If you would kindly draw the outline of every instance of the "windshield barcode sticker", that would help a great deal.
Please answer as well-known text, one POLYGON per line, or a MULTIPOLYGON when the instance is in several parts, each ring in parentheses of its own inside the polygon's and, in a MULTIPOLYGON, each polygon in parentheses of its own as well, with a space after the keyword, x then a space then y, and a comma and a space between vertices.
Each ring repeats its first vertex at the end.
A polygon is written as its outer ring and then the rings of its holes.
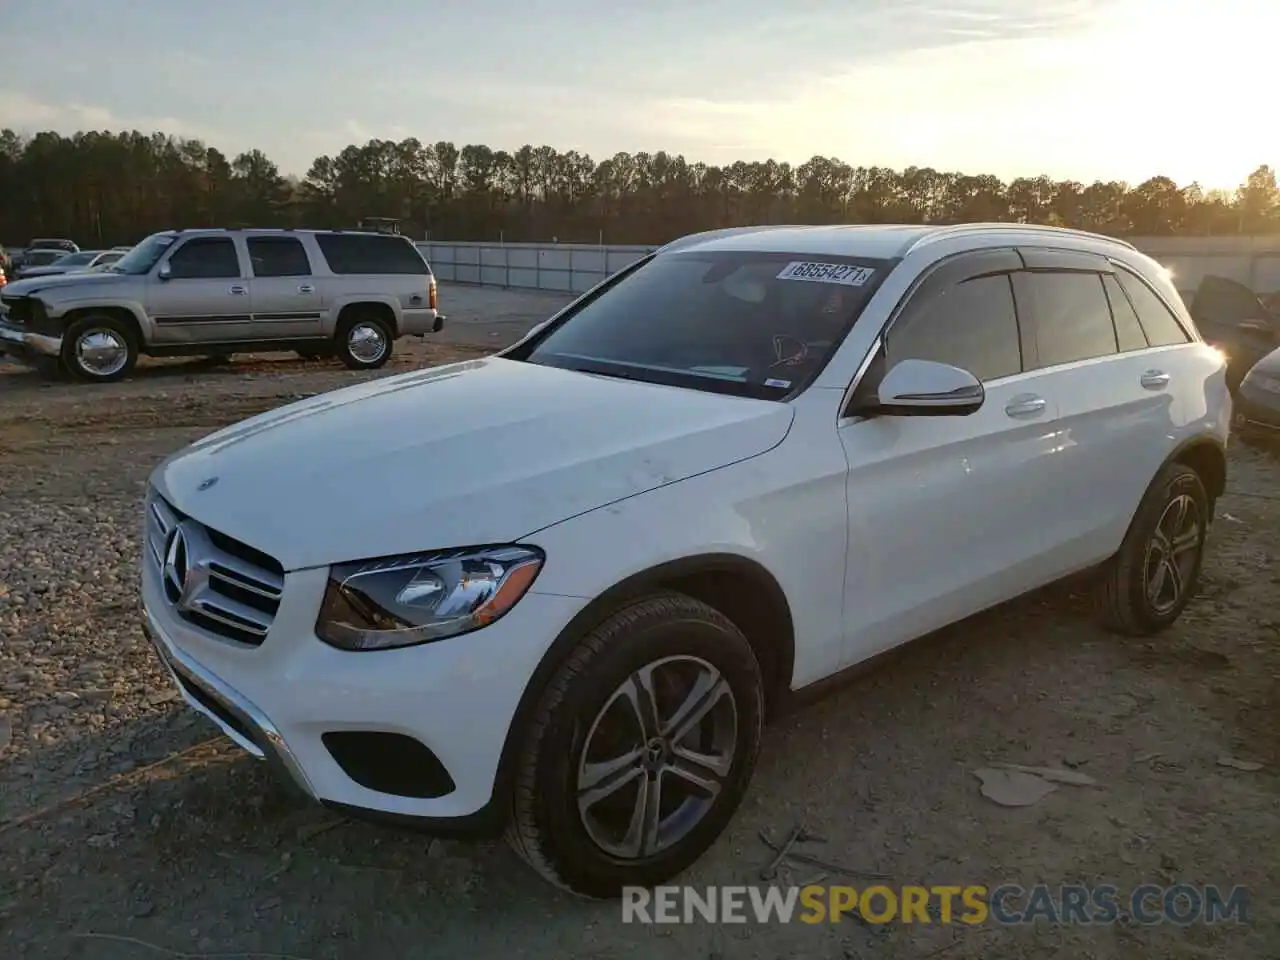
POLYGON ((801 261, 792 261, 776 277, 780 280, 798 280, 837 284, 857 287, 866 284, 874 275, 875 271, 871 268, 845 264, 801 261))

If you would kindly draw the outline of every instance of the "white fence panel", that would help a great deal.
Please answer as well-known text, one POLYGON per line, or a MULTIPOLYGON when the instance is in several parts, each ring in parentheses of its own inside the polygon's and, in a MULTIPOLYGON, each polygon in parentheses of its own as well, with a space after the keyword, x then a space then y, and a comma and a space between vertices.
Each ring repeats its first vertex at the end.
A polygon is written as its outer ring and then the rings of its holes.
MULTIPOLYGON (((494 243, 427 241, 417 244, 441 281, 576 293, 582 292, 658 248, 654 246, 539 243, 494 243)), ((1205 275, 1214 274, 1241 281, 1261 293, 1280 292, 1280 237, 1132 237, 1134 245, 1172 269, 1177 287, 1189 298, 1205 275)))

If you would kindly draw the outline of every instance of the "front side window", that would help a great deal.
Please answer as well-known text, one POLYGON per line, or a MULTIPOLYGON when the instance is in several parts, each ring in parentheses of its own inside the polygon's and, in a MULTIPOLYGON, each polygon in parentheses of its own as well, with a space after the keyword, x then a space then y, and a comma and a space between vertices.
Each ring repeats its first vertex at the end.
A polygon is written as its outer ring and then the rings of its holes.
POLYGON ((1049 367, 1116 354, 1117 340, 1110 307, 1105 295, 1100 274, 1088 272, 1022 272, 1015 275, 1015 287, 1020 310, 1033 317, 1039 367, 1049 367))
POLYGON ((1022 368, 1019 328, 1008 274, 975 277, 940 289, 926 287, 909 302, 887 335, 885 350, 888 368, 904 359, 918 359, 944 363, 966 370, 984 382, 1019 373, 1022 368))
POLYGON ((189 241, 173 253, 169 261, 171 279, 227 279, 240 277, 240 268, 233 241, 229 238, 212 237, 198 238, 189 241))
POLYGON ((837 348, 892 265, 891 261, 752 252, 680 251, 657 255, 582 305, 531 346, 509 355, 515 359, 610 376, 776 400, 804 388, 816 377, 837 348))

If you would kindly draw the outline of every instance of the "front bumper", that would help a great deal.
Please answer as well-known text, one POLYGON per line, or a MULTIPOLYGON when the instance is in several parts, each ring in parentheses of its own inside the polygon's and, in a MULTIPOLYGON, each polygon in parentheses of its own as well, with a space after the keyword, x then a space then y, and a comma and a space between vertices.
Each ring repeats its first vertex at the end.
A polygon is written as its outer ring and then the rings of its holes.
POLYGON ((0 320, 0 355, 8 355, 20 359, 29 359, 35 356, 43 356, 56 358, 61 355, 62 341, 61 337, 51 336, 30 331, 22 327, 0 320))
POLYGON ((354 653, 333 649, 315 637, 313 626, 328 575, 324 568, 286 574, 283 598, 267 637, 260 647, 250 647, 210 634, 180 618, 163 593, 157 565, 143 558, 142 599, 146 628, 184 699, 254 757, 266 760, 313 798, 327 804, 449 830, 490 819, 500 763, 513 716, 530 678, 553 640, 585 600, 529 593, 507 616, 487 628, 459 638, 398 650, 354 653), (454 790, 435 798, 408 797, 370 789, 353 780, 324 743, 324 734, 347 731, 394 733, 414 738, 433 752, 453 780, 454 790))

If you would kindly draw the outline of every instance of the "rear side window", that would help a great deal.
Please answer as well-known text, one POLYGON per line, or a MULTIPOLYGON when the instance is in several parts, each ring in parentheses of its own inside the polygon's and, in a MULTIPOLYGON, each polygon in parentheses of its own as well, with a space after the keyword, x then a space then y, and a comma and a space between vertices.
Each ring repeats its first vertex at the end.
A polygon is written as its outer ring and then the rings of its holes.
POLYGON ((229 238, 192 238, 173 253, 169 259, 170 274, 173 279, 202 279, 240 278, 241 272, 233 241, 229 238))
POLYGON ((1034 317, 1038 367, 1047 367, 1116 354, 1117 341, 1110 308, 1104 292, 1099 274, 1084 272, 1021 272, 1014 277, 1021 315, 1034 317))
POLYGON ((317 242, 331 270, 337 274, 411 274, 426 275, 430 272, 425 261, 410 241, 402 237, 361 234, 335 234, 316 234, 317 242))
POLYGON ((311 267, 304 247, 298 239, 290 237, 249 237, 247 244, 254 277, 285 277, 310 275, 311 267))
POLYGON ((1144 349, 1149 345, 1135 310, 1114 276, 1105 275, 1102 280, 1111 308, 1114 321, 1118 347, 1121 352, 1144 349))
POLYGON ((1154 347, 1186 343, 1191 340, 1173 313, 1142 279, 1125 269, 1117 269, 1117 278, 1132 303, 1150 346, 1154 347))
POLYGON ((949 364, 968 371, 984 382, 1019 373, 1022 368, 1018 322, 1008 274, 1000 274, 969 279, 933 293, 923 289, 906 307, 885 338, 888 368, 905 359, 919 359, 949 364))

